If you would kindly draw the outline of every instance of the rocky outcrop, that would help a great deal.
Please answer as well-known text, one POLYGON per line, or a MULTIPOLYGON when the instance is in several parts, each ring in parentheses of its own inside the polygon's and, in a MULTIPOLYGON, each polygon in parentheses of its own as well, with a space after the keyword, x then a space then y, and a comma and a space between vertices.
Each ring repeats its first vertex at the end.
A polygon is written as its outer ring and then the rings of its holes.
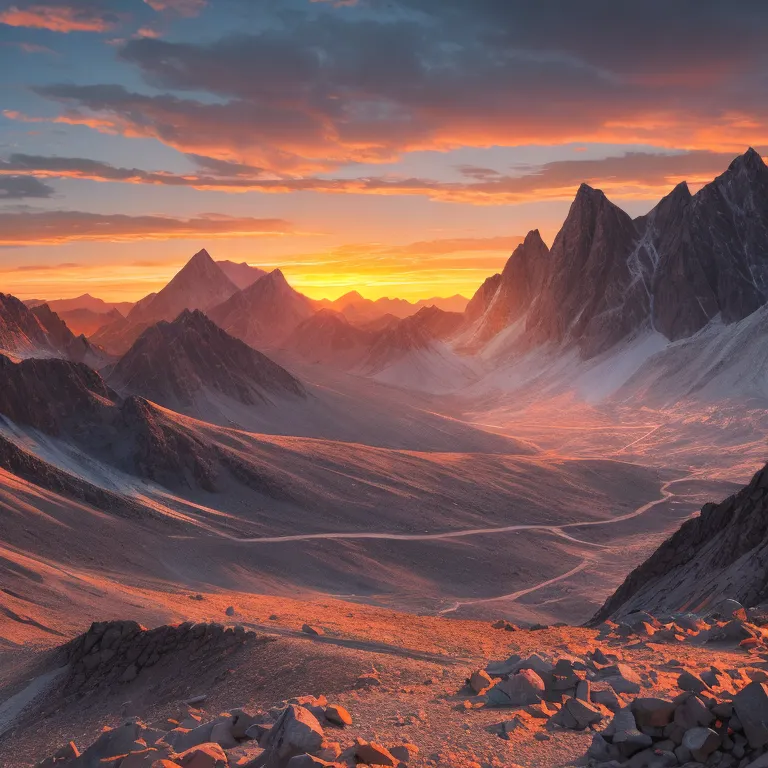
POLYGON ((593 618, 592 623, 598 623, 609 616, 624 615, 635 609, 672 613, 696 610, 712 604, 725 597, 733 598, 746 605, 756 605, 768 599, 768 466, 756 473, 749 485, 719 504, 710 503, 703 507, 699 516, 687 521, 644 562, 633 571, 593 618))
POLYGON ((208 319, 202 312, 185 310, 171 323, 161 322, 146 329, 134 344, 109 373, 108 380, 112 386, 121 391, 138 394, 159 404, 177 410, 189 409, 199 399, 216 392, 248 405, 262 404, 277 398, 306 396, 304 386, 282 367, 238 339, 232 337, 208 319))
POLYGON ((133 621, 94 622, 88 631, 76 638, 61 650, 70 670, 66 687, 68 692, 82 692, 102 686, 134 682, 145 671, 165 659, 185 664, 214 664, 223 656, 232 652, 245 643, 256 639, 256 634, 241 627, 225 627, 221 624, 187 623, 147 629, 133 621))

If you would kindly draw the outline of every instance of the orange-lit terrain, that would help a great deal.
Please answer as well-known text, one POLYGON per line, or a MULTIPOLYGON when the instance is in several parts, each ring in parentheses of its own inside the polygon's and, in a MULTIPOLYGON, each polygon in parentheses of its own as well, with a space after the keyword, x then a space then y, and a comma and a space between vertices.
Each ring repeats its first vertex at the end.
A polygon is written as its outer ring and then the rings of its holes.
POLYGON ((0 0, 0 768, 768 768, 768 149, 767 8, 756 2, 642 3, 419 0, 0 0))

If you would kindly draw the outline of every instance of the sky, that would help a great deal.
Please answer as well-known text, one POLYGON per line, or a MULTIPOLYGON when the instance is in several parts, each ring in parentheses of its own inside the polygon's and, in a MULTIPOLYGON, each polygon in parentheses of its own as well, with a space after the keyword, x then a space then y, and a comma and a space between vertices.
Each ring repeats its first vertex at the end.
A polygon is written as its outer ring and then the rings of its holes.
POLYGON ((354 288, 371 299, 387 295, 413 299, 473 293, 484 278, 498 271, 527 231, 537 228, 551 245, 581 181, 599 188, 633 216, 645 213, 681 179, 695 189, 722 172, 733 158, 752 146, 765 155, 768 144, 768 4, 762 0, 545 0, 0 0, 0 290, 25 298, 53 299, 90 293, 112 301, 135 300, 160 287, 202 246, 215 257, 282 269, 293 286, 314 298, 334 298, 354 288))

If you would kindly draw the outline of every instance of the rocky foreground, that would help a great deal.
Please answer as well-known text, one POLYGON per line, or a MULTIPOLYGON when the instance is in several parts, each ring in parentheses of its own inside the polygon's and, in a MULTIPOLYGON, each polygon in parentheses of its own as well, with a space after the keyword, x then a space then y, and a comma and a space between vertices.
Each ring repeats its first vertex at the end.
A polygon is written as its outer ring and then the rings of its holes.
MULTIPOLYGON (((490 625, 413 616, 410 643, 422 632, 431 633, 431 648, 447 642, 440 633, 452 631, 453 648, 472 638, 487 637, 479 647, 497 656, 483 661, 371 642, 386 631, 369 608, 349 606, 349 626, 358 628, 359 642, 339 635, 339 615, 327 630, 316 619, 290 629, 275 621, 274 633, 208 622, 189 622, 147 630, 131 620, 95 623, 89 631, 49 653, 35 671, 56 670, 59 676, 54 686, 19 715, 13 728, 0 738, 0 766, 61 766, 127 768, 182 768, 350 766, 485 768, 585 765, 600 768, 702 768, 765 768, 768 764, 768 631, 763 613, 726 600, 706 615, 688 614, 655 617, 642 611, 591 630, 560 626, 522 629, 503 620, 490 625), (498 650, 512 650, 499 660, 498 650)), ((408 621, 405 615, 382 617, 386 621, 408 621)), ((226 618, 242 618, 232 606, 226 618)))

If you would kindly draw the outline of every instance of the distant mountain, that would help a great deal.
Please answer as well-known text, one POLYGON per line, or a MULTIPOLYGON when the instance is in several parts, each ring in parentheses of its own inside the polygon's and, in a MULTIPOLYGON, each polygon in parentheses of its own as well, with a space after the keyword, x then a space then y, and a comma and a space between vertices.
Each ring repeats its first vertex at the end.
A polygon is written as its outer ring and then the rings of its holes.
POLYGON ((237 292, 238 288, 227 276, 220 266, 216 264, 204 248, 193 256, 165 287, 152 297, 137 303, 126 318, 134 325, 141 323, 150 324, 163 320, 172 321, 185 309, 195 309, 206 310, 220 303, 237 292))
POLYGON ((74 334, 79 335, 91 336, 102 327, 118 318, 124 317, 117 309, 113 309, 106 313, 101 313, 88 309, 74 309, 72 310, 58 310, 57 314, 67 325, 74 334))
POLYGON ((318 309, 329 309, 342 313, 351 321, 359 325, 375 320, 384 315, 388 314, 401 319, 416 313, 420 309, 425 307, 434 306, 446 311, 463 312, 468 304, 468 299, 458 294, 447 298, 437 297, 422 300, 412 303, 404 299, 396 298, 382 298, 375 300, 365 298, 357 291, 351 291, 333 301, 325 300, 313 302, 318 309))
POLYGON ((83 362, 92 367, 98 368, 107 362, 107 358, 103 351, 94 345, 83 335, 75 336, 64 321, 46 304, 33 308, 31 311, 39 321, 61 355, 74 362, 83 362))
POLYGON ((765 566, 768 559, 768 466, 760 470, 745 487, 719 504, 709 503, 702 508, 701 514, 687 521, 644 562, 633 571, 593 618, 592 623, 598 623, 611 616, 624 615, 633 610, 646 610, 656 614, 699 611, 713 606, 723 598, 732 598, 750 607, 768 601, 768 573, 765 566))
POLYGON ((139 395, 171 409, 195 413, 195 406, 217 394, 226 396, 246 405, 252 405, 286 397, 303 397, 306 393, 301 383, 279 365, 221 329, 200 312, 184 310, 172 323, 161 322, 146 329, 108 375, 108 383, 118 391, 139 395))
MULTIPOLYGON (((308 362, 329 365, 344 370, 357 366, 369 353, 371 347, 382 330, 366 330, 352 324, 343 314, 327 309, 322 309, 300 323, 284 343, 285 348, 308 362)), ((400 322, 393 317, 395 323, 400 322)))
POLYGON ((273 348, 281 345, 298 325, 313 314, 314 308, 309 299, 291 288, 280 269, 276 269, 261 278, 249 287, 236 293, 206 313, 213 321, 231 335, 256 348, 273 348))
POLYGON ((453 390, 476 379, 477 371, 471 361, 460 356, 445 342, 461 329, 464 319, 462 314, 445 312, 435 307, 424 307, 415 314, 403 319, 388 329, 381 332, 360 367, 361 372, 380 381, 407 388, 438 393, 453 390))
POLYGON ((92 343, 102 348, 112 355, 120 356, 125 354, 144 330, 152 324, 147 321, 134 323, 119 314, 105 316, 107 322, 96 330, 89 338, 92 343))
POLYGON ((61 316, 65 313, 83 310, 96 314, 106 314, 116 309, 125 316, 134 306, 134 302, 108 302, 87 293, 80 296, 69 299, 43 300, 35 299, 24 302, 30 308, 46 304, 54 311, 61 316))
POLYGON ((241 290, 251 285, 267 273, 266 271, 243 262, 237 263, 227 260, 216 261, 217 265, 237 288, 241 290))

